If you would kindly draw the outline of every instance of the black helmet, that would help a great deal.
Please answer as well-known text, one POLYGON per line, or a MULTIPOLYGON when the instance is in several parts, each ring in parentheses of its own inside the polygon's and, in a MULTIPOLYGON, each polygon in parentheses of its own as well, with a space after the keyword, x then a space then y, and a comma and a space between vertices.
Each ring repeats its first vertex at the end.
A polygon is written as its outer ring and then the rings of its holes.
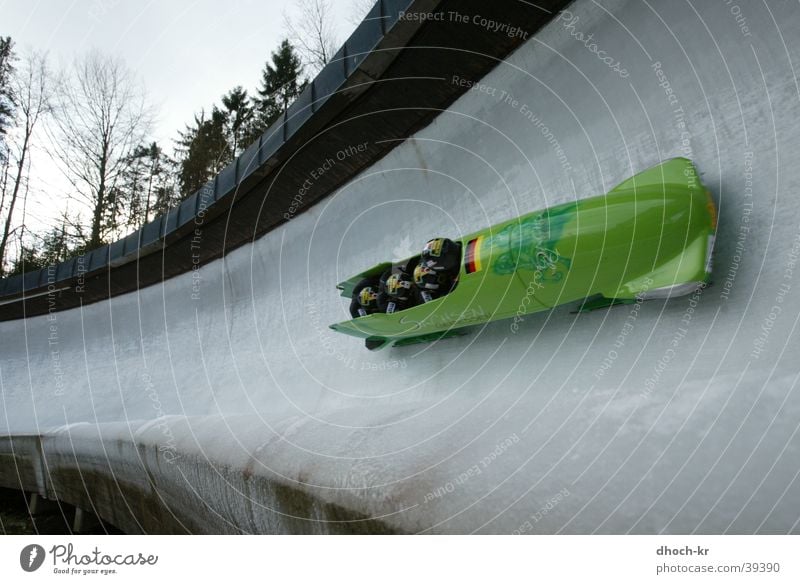
POLYGON ((414 283, 422 290, 437 291, 440 287, 440 274, 423 263, 420 263, 414 270, 414 283))
POLYGON ((448 272, 453 273, 458 271, 461 257, 459 244, 447 238, 436 238, 427 242, 421 254, 421 264, 438 272, 448 272))
POLYGON ((377 300, 378 294, 376 289, 371 286, 367 286, 362 288, 358 295, 358 303, 364 308, 369 309, 373 309, 377 307, 377 300))
POLYGON ((412 279, 405 271, 398 271, 391 274, 386 280, 385 287, 387 295, 393 299, 402 300, 408 299, 411 295, 412 279))

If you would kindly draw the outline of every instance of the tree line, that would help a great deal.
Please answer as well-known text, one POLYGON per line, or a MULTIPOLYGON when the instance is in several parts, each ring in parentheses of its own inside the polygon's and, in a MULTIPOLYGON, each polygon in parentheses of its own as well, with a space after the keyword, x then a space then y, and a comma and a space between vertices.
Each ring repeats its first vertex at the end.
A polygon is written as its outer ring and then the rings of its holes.
MULTIPOLYGON (((135 77, 120 59, 94 51, 77 58, 68 70, 53 72, 46 56, 35 52, 20 54, 11 37, 0 37, 0 276, 6 276, 50 265, 99 247, 156 218, 202 187, 277 120, 304 89, 308 81, 305 72, 315 73, 329 61, 337 44, 331 23, 329 0, 299 0, 300 18, 284 17, 289 36, 268 56, 253 94, 239 84, 222 95, 218 103, 198 112, 169 145, 151 139, 155 115, 135 77), (26 208, 32 195, 31 157, 47 157, 66 179, 69 189, 66 200, 47 202, 60 211, 57 223, 45 229, 31 227, 26 208)), ((372 0, 352 0, 356 20, 371 7, 372 0)))

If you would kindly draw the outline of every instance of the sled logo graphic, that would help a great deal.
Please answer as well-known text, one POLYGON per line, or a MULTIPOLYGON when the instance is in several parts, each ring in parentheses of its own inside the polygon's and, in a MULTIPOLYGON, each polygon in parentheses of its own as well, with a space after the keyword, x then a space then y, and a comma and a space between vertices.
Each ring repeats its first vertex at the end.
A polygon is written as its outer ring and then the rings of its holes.
POLYGON ((27 572, 33 572, 40 568, 45 559, 45 551, 43 547, 37 544, 30 544, 23 548, 20 554, 20 564, 23 570, 27 572))
POLYGON ((559 282, 571 267, 571 259, 560 255, 555 247, 563 233, 565 224, 571 220, 577 205, 571 204, 553 208, 546 211, 523 218, 506 226, 500 232, 490 236, 488 245, 499 253, 492 266, 494 273, 500 275, 509 275, 519 271, 532 271, 538 274, 541 280, 547 282, 559 282))

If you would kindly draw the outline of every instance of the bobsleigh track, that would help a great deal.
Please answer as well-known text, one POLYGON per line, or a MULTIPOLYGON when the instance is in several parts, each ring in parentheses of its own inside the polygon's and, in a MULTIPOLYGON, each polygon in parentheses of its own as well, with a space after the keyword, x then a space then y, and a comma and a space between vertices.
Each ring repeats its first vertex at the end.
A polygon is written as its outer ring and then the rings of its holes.
POLYGON ((550 2, 550 12, 508 0, 522 33, 504 25, 501 7, 494 17, 458 12, 459 2, 379 2, 383 17, 391 10, 403 54, 390 63, 376 44, 365 50, 379 72, 344 70, 352 84, 383 86, 397 101, 362 114, 373 94, 348 89, 338 118, 316 109, 304 123, 320 124, 280 162, 245 186, 259 197, 232 195, 208 205, 224 247, 205 252, 205 207, 198 203, 188 229, 96 271, 97 296, 70 303, 68 292, 43 280, 0 298, 0 483, 90 510, 129 533, 800 533, 800 163, 800 52, 798 3, 742 1, 656 3, 645 0, 550 2), (687 297, 643 302, 580 315, 565 307, 525 317, 516 331, 504 320, 443 341, 368 353, 361 340, 336 334, 327 325, 349 317, 335 284, 383 260, 410 256, 432 236, 460 236, 530 211, 607 191, 641 170, 678 155, 694 161, 720 210, 712 285, 687 297), (237 207, 256 217, 266 203, 282 222, 256 229, 236 223, 237 207), (415 67, 436 66, 438 59, 485 63, 481 69, 415 73, 415 67), (475 37, 506 52, 486 58, 485 48, 462 45, 475 37), (439 21, 411 21, 415 10, 443 15, 439 21), (302 173, 290 164, 316 146, 302 173), (115 289, 123 277, 149 284, 115 289))

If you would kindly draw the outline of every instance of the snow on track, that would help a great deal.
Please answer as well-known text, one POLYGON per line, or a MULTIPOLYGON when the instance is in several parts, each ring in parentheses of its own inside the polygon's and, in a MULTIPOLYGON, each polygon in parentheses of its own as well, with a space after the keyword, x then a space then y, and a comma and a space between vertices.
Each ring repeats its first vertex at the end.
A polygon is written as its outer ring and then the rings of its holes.
MULTIPOLYGON (((254 243, 198 270, 125 296, 53 315, 0 323, 0 434, 43 434, 62 450, 102 448, 96 437, 161 445, 164 451, 249 469, 406 531, 537 533, 800 533, 799 423, 800 215, 800 88, 794 74, 800 65, 798 4, 599 2, 578 1, 417 135, 327 199, 254 243), (336 294, 335 283, 386 258, 409 256, 433 236, 458 236, 535 209, 603 192, 636 172, 677 155, 693 159, 720 208, 713 286, 693 296, 577 315, 564 308, 527 317, 515 334, 507 322, 493 323, 464 337, 370 354, 357 339, 335 334, 326 325, 346 318, 347 303, 336 294)), ((207 492, 187 475, 186 491, 198 493, 215 513, 249 505, 248 496, 207 492)))

